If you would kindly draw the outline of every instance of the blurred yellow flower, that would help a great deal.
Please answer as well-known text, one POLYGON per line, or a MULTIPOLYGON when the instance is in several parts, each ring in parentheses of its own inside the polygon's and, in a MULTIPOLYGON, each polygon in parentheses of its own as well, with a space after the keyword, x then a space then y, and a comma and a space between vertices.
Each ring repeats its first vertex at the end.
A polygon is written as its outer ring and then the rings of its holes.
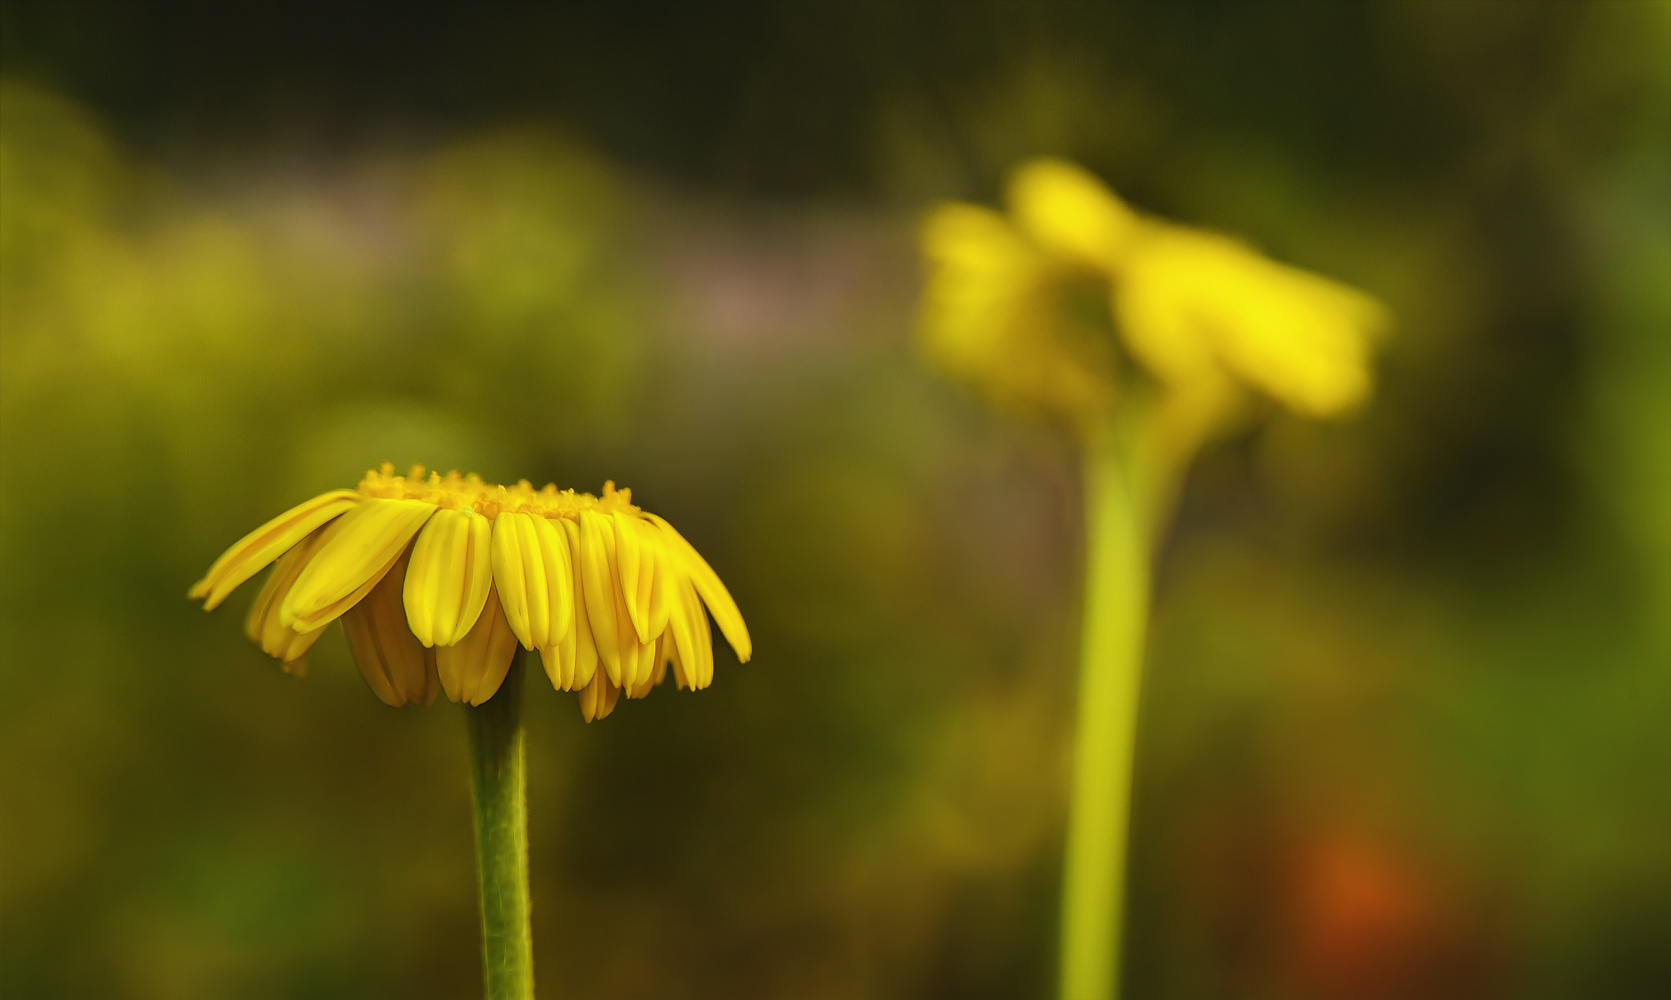
POLYGON ((188 594, 212 610, 243 582, 277 561, 247 617, 246 634, 293 673, 303 671, 306 653, 328 623, 341 617, 356 663, 377 697, 392 706, 431 702, 439 687, 453 700, 478 705, 492 697, 506 676, 517 646, 538 651, 556 689, 577 692, 587 721, 610 714, 620 693, 641 698, 663 680, 670 664, 679 687, 704 688, 713 680, 713 653, 704 604, 742 661, 753 651, 741 614, 720 579, 690 544, 663 519, 632 504, 630 492, 606 483, 601 497, 528 484, 491 485, 471 476, 428 474, 419 466, 402 478, 386 463, 352 490, 336 490, 314 498, 265 523, 227 550, 188 594))
POLYGON ((998 405, 1023 410, 1041 410, 1079 420, 1104 411, 1112 400, 1113 370, 1105 347, 1076 329, 1073 317, 1059 307, 1065 283, 1073 279, 1072 271, 1026 238, 1002 215, 984 207, 957 203, 942 205, 929 215, 920 234, 929 269, 920 322, 922 346, 933 362, 952 375, 981 387, 998 405))
POLYGON ((1126 205, 1092 175, 1073 164, 1053 159, 1035 159, 1024 164, 1011 175, 1007 195, 1017 227, 1042 249, 1056 257, 1100 272, 1122 258, 1135 237, 1141 233, 1145 223, 1126 205))
POLYGON ((1106 1000, 1117 995, 1130 785, 1149 586, 1149 561, 1192 457, 1213 433, 1229 424, 1249 388, 1307 416, 1337 415, 1365 402, 1370 392, 1370 346, 1388 318, 1375 300, 1335 282, 1270 260, 1239 241, 1137 214, 1087 171, 1061 160, 1037 159, 1016 169, 1007 188, 1009 215, 961 202, 938 205, 923 222, 920 241, 928 269, 919 327, 924 352, 948 373, 978 386, 997 404, 1064 418, 1079 434, 1085 451, 1086 571, 1080 693, 1063 887, 1060 987, 1066 1000, 1106 1000))
POLYGON ((1018 168, 1008 186, 1009 216, 960 202, 934 208, 922 227, 921 243, 930 268, 920 324, 927 353, 951 373, 979 384, 1001 401, 1016 401, 1082 422, 1103 413, 1116 391, 1112 343, 1101 349, 1073 330, 1071 292, 1074 282, 1096 282, 1110 298, 1107 312, 1122 349, 1156 381, 1190 399, 1221 398, 1218 387, 1227 381, 1259 390, 1300 413, 1316 417, 1342 413, 1364 402, 1370 391, 1369 348, 1386 323, 1386 312, 1372 298, 1333 281, 1272 261, 1237 240, 1137 215, 1090 173, 1063 161, 1040 158, 1018 168))

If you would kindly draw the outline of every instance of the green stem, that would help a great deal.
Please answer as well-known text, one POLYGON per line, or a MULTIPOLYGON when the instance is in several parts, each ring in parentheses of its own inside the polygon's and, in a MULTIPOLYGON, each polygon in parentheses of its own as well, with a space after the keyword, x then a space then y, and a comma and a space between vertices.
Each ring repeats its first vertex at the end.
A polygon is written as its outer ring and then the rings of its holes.
POLYGON ((521 706, 524 671, 523 652, 519 649, 499 691, 480 707, 466 707, 470 742, 472 795, 482 918, 485 995, 488 1000, 530 1000, 534 995, 528 879, 525 756, 521 706))
POLYGON ((1085 443, 1085 468, 1087 553, 1082 660, 1063 892, 1060 988, 1063 1000, 1109 1000, 1118 994, 1127 836, 1141 666, 1149 597, 1149 543, 1145 529, 1147 485, 1140 476, 1136 430, 1144 422, 1128 411, 1114 427, 1104 426, 1085 443))

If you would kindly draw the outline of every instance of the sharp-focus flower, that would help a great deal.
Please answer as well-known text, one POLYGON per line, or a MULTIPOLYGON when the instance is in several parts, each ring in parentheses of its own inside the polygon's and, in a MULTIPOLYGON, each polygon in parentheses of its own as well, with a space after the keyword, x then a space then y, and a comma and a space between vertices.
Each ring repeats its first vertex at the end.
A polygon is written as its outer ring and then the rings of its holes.
POLYGON ((491 485, 474 476, 425 474, 420 466, 401 478, 387 462, 352 490, 336 490, 314 498, 265 523, 227 550, 188 594, 212 610, 238 586, 271 564, 272 570, 248 615, 245 632, 289 672, 302 673, 306 654, 328 623, 341 617, 355 661, 376 696, 391 706, 432 702, 438 687, 452 700, 479 705, 498 691, 518 646, 539 651, 547 674, 557 690, 578 692, 586 720, 608 716, 621 692, 638 699, 665 678, 669 664, 679 687, 705 688, 713 677, 713 651, 705 606, 743 663, 753 650, 742 616, 720 579, 690 544, 663 519, 632 504, 630 491, 606 483, 601 496, 528 484, 491 485))
POLYGON ((945 204, 931 212, 922 229, 922 246, 930 267, 920 327, 927 350, 950 372, 984 386, 989 393, 1080 420, 1098 415, 1115 394, 1114 365, 1073 330, 1072 310, 1062 302, 1075 283, 1100 282, 1111 297, 1108 313, 1122 349, 1161 385, 1186 398, 1220 398, 1226 382, 1251 387, 1308 416, 1342 413, 1362 403, 1370 393, 1369 348, 1387 320, 1381 305, 1359 291, 1274 261, 1232 238, 1140 216, 1085 170, 1058 160, 1034 160, 1016 171, 1009 186, 1010 216, 968 204, 945 204))

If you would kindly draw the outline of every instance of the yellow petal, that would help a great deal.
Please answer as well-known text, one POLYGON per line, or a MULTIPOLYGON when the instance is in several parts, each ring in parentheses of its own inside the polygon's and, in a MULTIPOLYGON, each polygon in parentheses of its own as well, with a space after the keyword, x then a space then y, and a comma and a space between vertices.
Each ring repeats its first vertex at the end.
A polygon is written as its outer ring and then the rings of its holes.
POLYGON ((437 647, 434 652, 440 681, 449 699, 454 702, 464 701, 472 705, 480 705, 494 695, 502 684, 516 654, 517 640, 502 612, 496 588, 490 586, 482 611, 470 632, 455 645, 437 647))
POLYGON ((955 375, 980 381, 996 366, 1008 361, 1014 338, 1045 263, 1038 250, 1023 240, 1006 218, 989 208, 959 203, 946 203, 929 212, 921 228, 921 249, 931 269, 924 288, 920 326, 926 353, 955 375))
POLYGON ((1021 230, 1043 249, 1057 257, 1089 268, 1107 269, 1114 265, 1141 225, 1136 215, 1097 178, 1076 165, 1061 160, 1042 158, 1026 163, 1012 175, 1008 192, 1011 213, 1021 230))
POLYGON ((1351 409, 1366 399, 1370 391, 1369 348, 1387 322, 1384 309, 1369 297, 1324 278, 1272 261, 1229 237, 1170 226, 1143 240, 1130 256, 1115 303, 1122 333, 1134 356, 1163 381, 1180 388, 1224 371, 1307 416, 1325 416, 1351 409))
POLYGON ((1190 384, 1212 376, 1217 366, 1212 346, 1193 305, 1198 289, 1196 255, 1180 230, 1168 229, 1143 241, 1130 257, 1111 303, 1123 341, 1134 357, 1158 380, 1172 386, 1190 384))
POLYGON ((298 634, 290 631, 284 642, 275 646, 270 654, 280 660, 282 667, 286 672, 305 677, 306 669, 305 663, 307 652, 323 633, 323 629, 304 634, 298 634))
POLYGON ((650 683, 652 687, 660 685, 665 679, 670 658, 661 641, 654 644, 653 655, 653 667, 650 683))
POLYGON ((248 638, 259 645, 269 619, 276 621, 279 604, 318 546, 323 529, 319 529, 283 555, 274 565, 246 616, 245 633, 248 638))
POLYGON ((281 604, 280 617, 282 623, 299 631, 314 631, 343 614, 375 588, 405 551, 408 543, 436 509, 432 504, 409 500, 365 499, 344 517, 342 529, 313 557, 281 604))
POLYGON ((490 540, 494 522, 469 510, 437 509, 418 535, 412 547, 403 590, 404 605, 412 631, 424 646, 450 646, 462 641, 476 623, 486 603, 492 583, 490 540))
POLYGON ((626 693, 629 698, 642 698, 648 695, 652 689, 663 681, 666 675, 667 660, 660 640, 646 645, 645 650, 646 656, 641 662, 639 674, 634 687, 626 693))
MULTIPOLYGON (((627 600, 623 596, 619 577, 615 590, 615 644, 622 667, 622 680, 620 684, 623 694, 636 686, 650 670, 650 657, 655 656, 655 645, 650 642, 638 642, 638 631, 633 629, 632 618, 627 613, 627 600)), ((615 564, 615 554, 610 551, 610 564, 615 564)), ((611 547, 605 534, 605 547, 611 547)))
POLYGON ((553 646, 541 647, 539 651, 543 667, 555 690, 566 691, 574 689, 572 681, 574 669, 573 646, 569 645, 565 654, 564 642, 553 646))
POLYGON ((653 573, 647 573, 640 551, 640 535, 636 527, 637 518, 624 511, 616 510, 612 516, 617 572, 622 597, 639 643, 650 641, 648 597, 653 573))
POLYGON ((683 567, 695 589, 712 614, 722 633, 735 651, 740 662, 747 663, 752 654, 752 644, 742 617, 734 601, 717 575, 697 551, 667 522, 655 514, 645 514, 662 530, 664 544, 683 563, 683 567))
POLYGON ((689 581, 681 575, 673 584, 673 598, 670 602, 670 619, 666 636, 671 639, 681 663, 693 666, 696 662, 696 629, 699 625, 706 632, 707 621, 689 581), (693 611, 691 602, 696 602, 693 611))
POLYGON ((681 597, 685 614, 692 623, 690 653, 687 657, 681 649, 681 655, 691 678, 693 690, 706 689, 712 682, 714 671, 712 632, 700 600, 693 586, 687 585, 682 590, 681 597))
POLYGON ((580 707, 584 720, 588 723, 606 717, 613 711, 620 692, 618 688, 610 682, 605 672, 599 671, 594 676, 593 681, 581 690, 579 696, 580 707))
MULTIPOLYGON (((530 627, 530 602, 528 598, 527 572, 523 564, 524 548, 519 538, 520 523, 517 519, 520 515, 501 513, 495 520, 492 534, 491 557, 495 582, 502 608, 511 629, 525 648, 533 648, 530 627)), ((536 565, 533 572, 540 572, 540 567, 536 565)))
POLYGON ((583 585, 584 604, 598 656, 612 684, 619 686, 622 680, 622 651, 620 647, 617 605, 620 600, 614 577, 613 529, 609 520, 591 510, 581 511, 578 524, 580 575, 583 585))
MULTIPOLYGON (((632 648, 636 653, 636 664, 633 674, 633 682, 635 686, 641 685, 657 669, 657 643, 653 641, 646 643, 639 643, 629 627, 624 632, 622 639, 625 648, 632 648)), ((625 675, 625 663, 623 663, 623 675, 625 675)))
POLYGON ((352 509, 363 499, 354 490, 337 490, 316 497, 287 511, 246 535, 222 554, 187 594, 192 599, 205 599, 205 610, 211 610, 220 604, 232 590, 270 564, 280 555, 322 525, 352 509))
POLYGON ((1240 258, 1226 264, 1213 293, 1219 319, 1211 327, 1211 338, 1226 367, 1248 382, 1298 412, 1320 418, 1350 410, 1365 401, 1370 393, 1369 347, 1385 323, 1385 311, 1369 297, 1327 279, 1244 251, 1240 258))
POLYGON ((641 564, 651 581, 647 592, 641 588, 641 595, 648 606, 648 637, 653 640, 663 635, 669 624, 672 585, 678 577, 676 560, 662 541, 660 529, 650 522, 641 518, 634 518, 633 523, 640 535, 641 564))
POLYGON ((553 523, 563 532, 571 555, 572 592, 574 603, 571 628, 562 642, 563 656, 573 660, 572 673, 565 672, 565 690, 579 690, 591 683, 599 663, 599 657, 586 610, 581 572, 579 529, 575 520, 561 519, 553 523))
POLYGON ((542 648, 559 643, 573 620, 573 577, 568 539, 550 520, 534 514, 502 512, 495 520, 493 540, 494 573, 511 627, 526 649, 542 648))
POLYGON ((690 676, 678 651, 678 646, 673 633, 670 631, 661 638, 661 654, 673 668, 676 684, 680 690, 689 688, 694 690, 694 685, 690 676))
POLYGON ((623 693, 638 685, 653 667, 651 663, 654 653, 654 643, 640 643, 627 609, 623 591, 618 578, 615 592, 615 618, 617 630, 616 640, 621 666, 621 685, 623 693))
POLYGON ((365 597, 342 614, 343 623, 355 661, 374 693, 387 704, 395 707, 432 701, 439 686, 435 652, 422 646, 408 626, 402 596, 405 559, 403 554, 365 597))
MULTIPOLYGON (((542 664, 555 689, 561 691, 576 690, 575 678, 580 629, 587 627, 584 621, 584 608, 571 608, 572 623, 559 641, 539 648, 542 664)), ((566 553, 570 545, 568 530, 564 527, 572 523, 560 518, 551 523, 553 530, 561 536, 561 543, 566 553)), ((570 558, 567 575, 574 593, 579 591, 574 587, 574 560, 570 558)), ((595 651, 593 657, 595 666, 595 651)))
POLYGON ((246 635, 269 655, 279 659, 289 672, 297 672, 290 664, 299 660, 323 632, 321 628, 302 634, 282 624, 279 614, 280 606, 296 580, 314 556, 340 529, 343 522, 339 518, 316 530, 282 557, 275 565, 246 618, 246 635))
POLYGON ((573 521, 559 518, 546 522, 559 537, 554 546, 565 555, 561 565, 555 568, 569 583, 568 593, 580 604, 569 609, 570 624, 557 642, 539 648, 544 668, 555 689, 562 691, 578 690, 590 683, 597 665, 597 656, 583 602, 582 587, 576 577, 578 559, 569 556, 570 551, 578 547, 577 529, 573 521))
POLYGON ((542 517, 535 519, 536 531, 550 584, 550 602, 548 643, 556 643, 566 637, 572 630, 575 617, 574 558, 568 535, 553 520, 542 517))

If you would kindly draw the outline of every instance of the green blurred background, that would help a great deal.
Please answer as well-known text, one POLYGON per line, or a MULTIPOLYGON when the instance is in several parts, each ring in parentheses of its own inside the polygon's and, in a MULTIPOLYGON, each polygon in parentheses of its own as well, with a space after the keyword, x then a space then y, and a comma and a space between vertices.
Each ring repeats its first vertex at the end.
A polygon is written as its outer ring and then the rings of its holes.
POLYGON ((1244 235, 1277 256, 1373 291, 1400 317, 1372 410, 1344 425, 1272 418, 1200 458, 1161 561, 1137 774, 1128 996, 1147 998, 1621 998, 1671 995, 1671 5, 1660 3, 644 5, 2 4, 0 11, 0 994, 9 997, 449 997, 479 994, 478 936, 461 710, 384 708, 359 679, 338 636, 321 641, 305 681, 283 675, 240 635, 244 595, 208 618, 183 593, 221 549, 263 519, 384 459, 590 489, 611 477, 685 531, 733 589, 756 639, 750 665, 723 656, 714 688, 696 697, 665 688, 586 727, 571 696, 532 689, 529 741, 536 970, 547 996, 1020 997, 1051 994, 1080 571, 1076 455, 1050 430, 1010 422, 920 367, 912 348, 917 213, 936 197, 995 200, 1008 166, 1039 152, 1079 159, 1141 208, 1244 235))

